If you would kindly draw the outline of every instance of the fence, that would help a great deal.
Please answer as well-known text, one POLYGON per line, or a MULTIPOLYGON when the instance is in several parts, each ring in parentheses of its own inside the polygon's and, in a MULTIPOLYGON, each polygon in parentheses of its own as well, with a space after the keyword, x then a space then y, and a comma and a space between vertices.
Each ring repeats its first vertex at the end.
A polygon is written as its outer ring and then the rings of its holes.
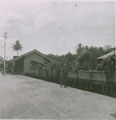
MULTIPOLYGON (((68 71, 67 78, 67 82, 69 86, 81 89, 90 91, 111 96, 116 97, 116 72, 113 73, 111 78, 110 81, 107 81, 107 77, 106 73, 105 73, 102 71, 68 71)), ((61 77, 56 70, 50 70, 48 71, 42 70, 38 73, 37 71, 37 74, 33 75, 31 72, 31 74, 27 74, 33 77, 45 79, 45 80, 57 83, 60 83, 61 77)))
MULTIPOLYGON (((68 71, 68 78, 71 79, 82 80, 86 81, 87 79, 87 81, 96 82, 107 82, 107 77, 105 72, 101 71, 68 71)), ((111 77, 111 82, 112 82, 116 83, 116 72, 114 72, 111 77)))

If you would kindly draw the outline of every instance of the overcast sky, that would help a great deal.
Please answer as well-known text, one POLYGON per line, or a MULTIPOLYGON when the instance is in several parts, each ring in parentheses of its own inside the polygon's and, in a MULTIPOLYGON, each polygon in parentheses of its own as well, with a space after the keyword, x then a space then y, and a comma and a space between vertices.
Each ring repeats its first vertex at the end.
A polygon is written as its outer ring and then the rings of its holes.
POLYGON ((13 55, 16 55, 16 52, 13 52, 12 48, 12 44, 17 40, 21 40, 20 41, 23 46, 23 50, 19 53, 20 55, 34 49, 36 49, 43 53, 48 54, 57 54, 59 55, 64 54, 70 51, 71 53, 75 53, 75 50, 78 43, 82 43, 82 44, 91 46, 95 46, 114 45, 115 43, 115 6, 114 2, 84 2, 72 1, 74 2, 68 1, 47 1, 42 2, 39 0, 0 0, 0 56, 3 56, 3 33, 6 32, 8 33, 7 46, 7 57, 8 59, 12 58, 13 55))

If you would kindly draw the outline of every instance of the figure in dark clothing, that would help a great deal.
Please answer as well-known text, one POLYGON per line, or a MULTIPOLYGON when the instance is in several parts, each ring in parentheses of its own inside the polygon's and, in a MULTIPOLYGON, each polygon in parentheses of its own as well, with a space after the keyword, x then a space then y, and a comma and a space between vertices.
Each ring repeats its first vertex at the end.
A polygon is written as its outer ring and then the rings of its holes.
POLYGON ((66 64, 65 64, 61 71, 61 79, 60 84, 61 88, 63 85, 66 89, 67 85, 67 71, 66 64))
POLYGON ((104 69, 106 76, 107 83, 108 82, 112 81, 111 80, 111 70, 109 65, 107 65, 107 67, 106 65, 104 69))
POLYGON ((106 78, 108 83, 111 82, 112 77, 113 75, 115 63, 114 59, 111 57, 110 57, 106 60, 105 61, 104 65, 104 69, 106 76, 106 78))

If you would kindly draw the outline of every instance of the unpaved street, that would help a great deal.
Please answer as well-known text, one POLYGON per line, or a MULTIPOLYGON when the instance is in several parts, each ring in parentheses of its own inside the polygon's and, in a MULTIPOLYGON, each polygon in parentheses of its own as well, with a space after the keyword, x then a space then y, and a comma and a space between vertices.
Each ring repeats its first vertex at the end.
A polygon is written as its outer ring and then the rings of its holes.
POLYGON ((7 118, 11 119, 15 118, 19 119, 37 119, 35 118, 42 119, 40 118, 49 119, 87 119, 91 120, 96 119, 101 120, 115 120, 116 118, 114 117, 116 113, 116 99, 114 98, 109 97, 97 94, 84 91, 68 87, 69 88, 60 88, 60 86, 56 84, 48 82, 23 76, 15 75, 9 75, 5 76, 5 77, 0 74, 0 119, 7 118))

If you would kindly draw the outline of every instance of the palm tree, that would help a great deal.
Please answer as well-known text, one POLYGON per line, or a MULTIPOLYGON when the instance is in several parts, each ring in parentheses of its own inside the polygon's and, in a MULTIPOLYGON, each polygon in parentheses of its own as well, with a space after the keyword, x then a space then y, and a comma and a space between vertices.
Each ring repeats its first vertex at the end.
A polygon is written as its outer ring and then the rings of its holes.
POLYGON ((17 57, 18 55, 19 50, 22 50, 22 45, 21 45, 19 40, 18 39, 15 43, 14 45, 13 43, 13 50, 16 51, 17 51, 17 57))

